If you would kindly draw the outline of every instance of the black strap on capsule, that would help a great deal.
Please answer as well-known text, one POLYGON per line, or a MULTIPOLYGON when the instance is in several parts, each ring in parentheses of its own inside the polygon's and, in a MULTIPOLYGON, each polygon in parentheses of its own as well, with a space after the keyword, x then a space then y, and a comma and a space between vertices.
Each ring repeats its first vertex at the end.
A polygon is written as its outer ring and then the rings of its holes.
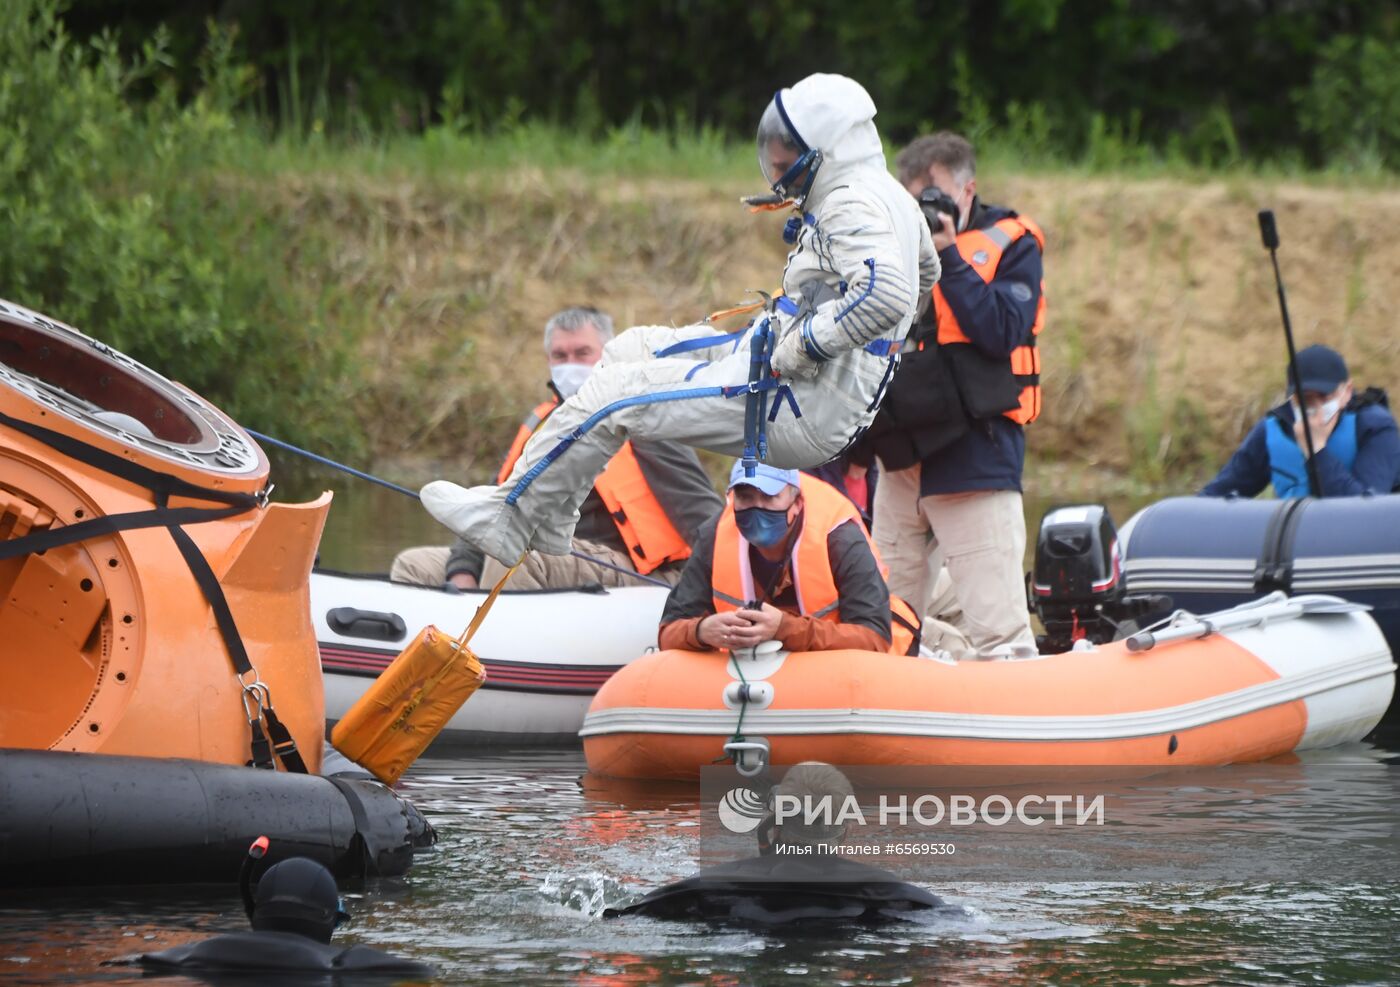
POLYGON ((264 505, 267 497, 205 487, 136 463, 68 435, 0 413, 0 424, 36 440, 66 456, 150 491, 155 505, 153 509, 106 516, 30 534, 0 543, 0 560, 31 554, 122 531, 166 527, 214 615, 217 627, 244 692, 252 737, 250 765, 273 770, 278 757, 289 771, 306 773, 306 766, 288 729, 275 714, 268 691, 252 665, 221 585, 204 556, 182 525, 213 521, 242 514, 264 505), (220 508, 169 507, 172 495, 228 505, 220 508), (249 697, 256 702, 256 714, 247 704, 249 697))

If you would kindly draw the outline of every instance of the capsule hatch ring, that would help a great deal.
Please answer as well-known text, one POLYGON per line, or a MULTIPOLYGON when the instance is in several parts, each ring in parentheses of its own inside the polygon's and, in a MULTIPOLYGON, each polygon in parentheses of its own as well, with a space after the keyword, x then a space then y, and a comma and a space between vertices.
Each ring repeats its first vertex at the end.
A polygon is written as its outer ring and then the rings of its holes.
POLYGON ((57 413, 108 439, 182 465, 225 475, 251 475, 265 467, 265 459, 256 444, 236 423, 198 396, 117 350, 66 325, 0 299, 0 384, 14 390, 44 411, 57 413))

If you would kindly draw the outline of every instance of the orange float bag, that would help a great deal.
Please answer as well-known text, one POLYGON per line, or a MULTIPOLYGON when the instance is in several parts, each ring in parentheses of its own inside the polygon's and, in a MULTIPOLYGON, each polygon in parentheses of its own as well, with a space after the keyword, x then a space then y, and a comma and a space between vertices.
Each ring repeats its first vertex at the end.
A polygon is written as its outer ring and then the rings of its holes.
POLYGON ((460 637, 453 639, 431 625, 425 627, 338 722, 332 732, 332 746, 391 786, 431 743, 457 711, 485 680, 484 667, 466 645, 483 621, 515 567, 511 568, 492 590, 460 637))

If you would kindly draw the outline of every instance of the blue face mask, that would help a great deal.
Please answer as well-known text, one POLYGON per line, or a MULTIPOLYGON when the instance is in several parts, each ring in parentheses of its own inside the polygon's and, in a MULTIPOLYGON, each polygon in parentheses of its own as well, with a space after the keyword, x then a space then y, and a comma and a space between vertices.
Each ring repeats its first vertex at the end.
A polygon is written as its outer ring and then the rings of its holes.
POLYGON ((758 507, 750 507, 734 511, 738 528, 744 537, 750 544, 761 547, 771 547, 777 545, 786 537, 788 530, 787 510, 777 510, 758 507))

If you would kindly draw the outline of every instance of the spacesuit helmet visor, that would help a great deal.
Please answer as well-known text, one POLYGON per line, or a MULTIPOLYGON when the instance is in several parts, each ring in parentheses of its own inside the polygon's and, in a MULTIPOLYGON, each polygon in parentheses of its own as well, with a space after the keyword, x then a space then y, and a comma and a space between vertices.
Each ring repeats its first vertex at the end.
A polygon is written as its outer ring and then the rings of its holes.
POLYGON ((771 99, 760 120, 757 135, 757 149, 759 166, 765 180, 774 191, 780 194, 791 194, 800 186, 808 186, 820 161, 820 154, 808 146, 796 131, 784 110, 781 91, 771 99))

